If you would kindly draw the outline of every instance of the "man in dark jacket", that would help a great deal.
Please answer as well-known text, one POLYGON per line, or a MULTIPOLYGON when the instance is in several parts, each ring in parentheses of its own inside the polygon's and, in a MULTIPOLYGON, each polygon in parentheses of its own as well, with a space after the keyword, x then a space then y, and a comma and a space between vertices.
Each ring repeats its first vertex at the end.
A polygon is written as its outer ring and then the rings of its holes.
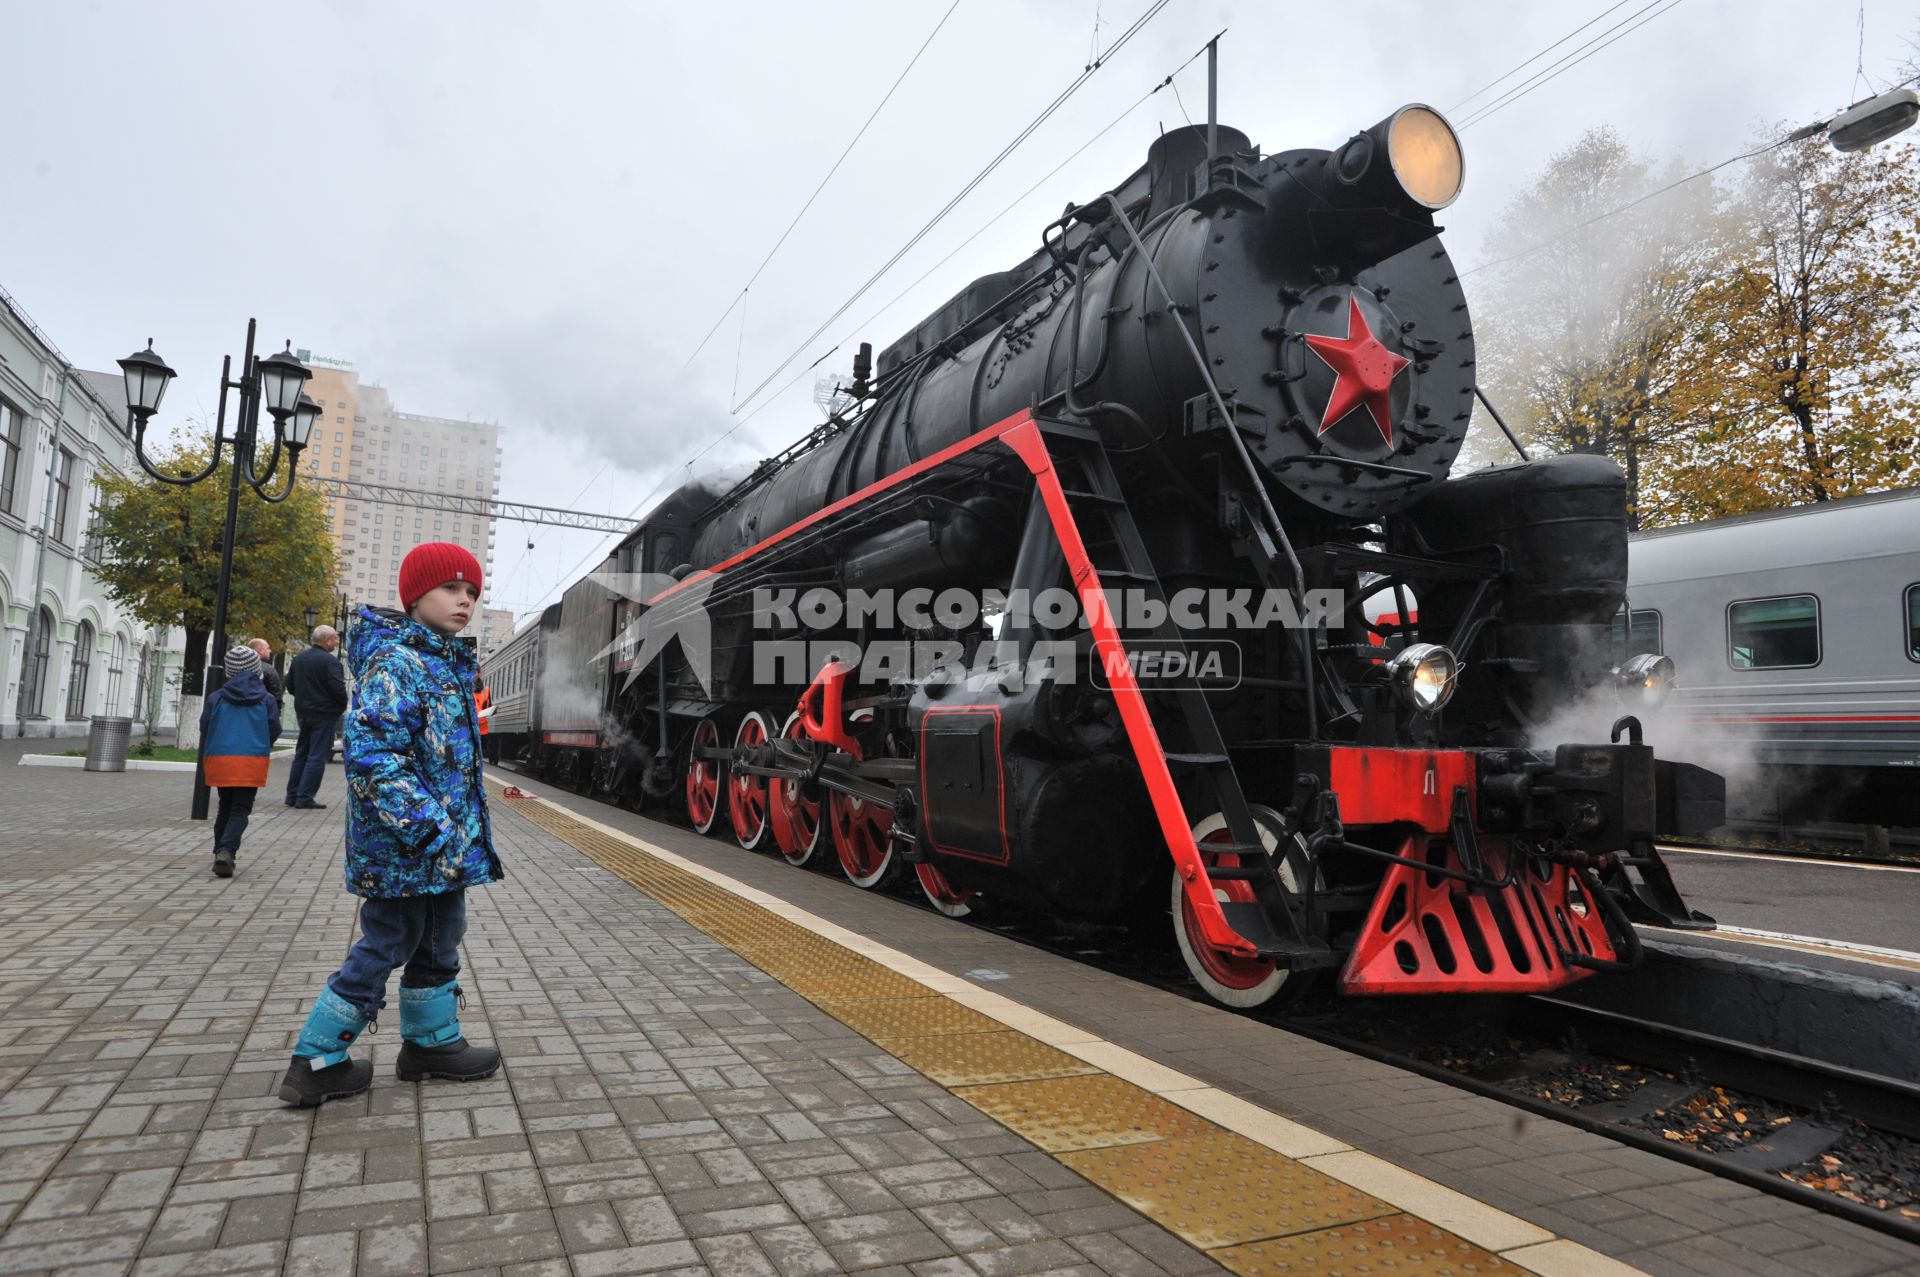
POLYGON ((291 691, 299 726, 297 744, 291 765, 285 802, 289 807, 310 809, 326 807, 314 800, 330 756, 335 726, 348 706, 342 664, 334 653, 339 641, 334 628, 322 625, 313 630, 310 646, 296 656, 290 666, 287 681, 291 691))

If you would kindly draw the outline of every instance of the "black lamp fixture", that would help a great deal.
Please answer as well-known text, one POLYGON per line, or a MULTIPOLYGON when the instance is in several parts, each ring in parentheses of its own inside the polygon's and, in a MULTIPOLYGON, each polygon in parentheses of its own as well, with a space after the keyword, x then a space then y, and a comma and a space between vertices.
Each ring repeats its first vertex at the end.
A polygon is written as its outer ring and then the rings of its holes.
POLYGON ((117 362, 123 371, 128 409, 136 428, 143 431, 148 419, 158 410, 167 387, 176 374, 152 348, 152 338, 147 348, 117 362))
POLYGON ((322 406, 302 391, 299 396, 295 407, 285 427, 286 440, 289 448, 297 452, 307 446, 314 426, 322 412, 322 406))
POLYGON ((284 422, 297 406, 305 382, 311 375, 311 370, 292 354, 290 340, 285 349, 259 361, 258 369, 265 408, 277 422, 284 422))
POLYGON ((317 627, 319 619, 319 610, 310 604, 304 611, 303 616, 308 634, 311 635, 312 631, 317 627))
MULTIPOLYGON (((232 450, 220 568, 217 581, 211 649, 215 659, 206 675, 214 691, 225 679, 218 658, 227 645, 226 627, 241 480, 269 504, 286 501, 297 483, 299 458, 323 409, 302 390, 312 371, 292 353, 290 340, 283 351, 257 359, 254 352, 257 324, 249 319, 241 377, 233 378, 231 356, 224 359, 213 444, 205 465, 196 472, 167 473, 156 467, 145 451, 143 436, 176 372, 152 349, 153 343, 118 362, 123 374, 128 412, 133 425, 136 455, 144 471, 156 480, 176 486, 189 486, 215 474, 228 447, 232 450), (263 407, 273 421, 270 446, 259 437, 260 414, 263 407), (239 396, 231 435, 227 433, 227 401, 230 390, 239 396), (284 449, 287 454, 285 486, 275 483, 284 449)), ((195 820, 208 817, 209 797, 203 765, 196 768, 191 815, 195 820)), ((309 634, 318 621, 317 608, 306 609, 309 634)), ((199 671, 188 671, 197 686, 199 671)))

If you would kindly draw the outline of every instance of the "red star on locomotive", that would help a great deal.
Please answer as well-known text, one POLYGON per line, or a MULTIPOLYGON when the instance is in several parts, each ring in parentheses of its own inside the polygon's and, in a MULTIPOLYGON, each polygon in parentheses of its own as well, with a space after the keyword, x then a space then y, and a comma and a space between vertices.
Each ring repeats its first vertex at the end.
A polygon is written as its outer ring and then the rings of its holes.
POLYGON ((1337 375, 1318 432, 1324 434, 1357 407, 1364 406, 1389 449, 1393 445, 1391 394, 1394 378, 1412 361, 1391 351, 1375 337, 1360 306, 1358 297, 1350 298, 1348 335, 1342 338, 1313 334, 1304 335, 1304 343, 1337 375))
POLYGON ((1264 153, 1236 129, 1179 129, 1154 141, 1141 168, 1045 228, 1029 258, 979 279, 878 354, 856 358, 850 405, 731 488, 688 484, 654 508, 598 569, 487 662, 497 752, 523 757, 537 774, 809 866, 828 863, 866 890, 912 882, 948 915, 1000 901, 1049 915, 1166 928, 1205 993, 1230 1006, 1256 1006, 1328 981, 1347 994, 1543 991, 1639 961, 1638 925, 1703 926, 1674 891, 1654 838, 1720 824, 1725 787, 1714 774, 1654 756, 1633 717, 1664 690, 1641 678, 1621 705, 1603 653, 1626 586, 1625 482, 1610 460, 1570 455, 1454 475, 1474 397, 1474 329, 1435 215, 1459 194, 1464 166, 1453 129, 1431 108, 1408 106, 1335 148, 1264 153), (678 643, 644 641, 655 607, 679 623, 697 586, 706 627, 678 630, 678 643), (885 614, 791 600, 847 598, 903 599, 885 614), (1602 717, 1570 740, 1546 726, 1597 703, 1602 717), (680 581, 648 600, 616 595, 610 581, 680 581), (682 649, 692 633, 711 633, 711 662, 688 663, 682 649), (1387 451, 1361 428, 1334 428, 1364 408, 1387 451), (1076 608, 1015 607, 1054 595, 1076 608))

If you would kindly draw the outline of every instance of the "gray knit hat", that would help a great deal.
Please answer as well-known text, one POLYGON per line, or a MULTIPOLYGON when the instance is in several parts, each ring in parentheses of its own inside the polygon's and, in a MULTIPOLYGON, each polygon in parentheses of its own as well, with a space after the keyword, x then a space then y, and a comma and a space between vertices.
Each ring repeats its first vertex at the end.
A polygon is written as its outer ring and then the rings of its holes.
POLYGON ((225 675, 230 679, 236 678, 249 674, 258 675, 262 667, 261 657, 250 645, 240 644, 227 651, 224 660, 225 675))

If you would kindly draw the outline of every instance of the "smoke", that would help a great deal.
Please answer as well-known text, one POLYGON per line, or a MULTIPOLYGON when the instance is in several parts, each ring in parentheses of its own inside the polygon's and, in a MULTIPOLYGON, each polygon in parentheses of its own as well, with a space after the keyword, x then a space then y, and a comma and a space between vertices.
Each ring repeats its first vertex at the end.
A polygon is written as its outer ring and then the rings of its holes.
POLYGON ((542 667, 538 685, 543 729, 559 724, 594 723, 601 717, 599 689, 590 682, 593 672, 592 667, 566 668, 563 659, 548 659, 542 667))
POLYGON ((1571 673, 1558 685, 1568 689, 1547 708, 1524 721, 1530 747, 1547 752, 1562 744, 1609 742, 1614 725, 1628 715, 1637 720, 1643 729, 1642 739, 1659 759, 1695 765, 1722 776, 1726 781, 1729 814, 1764 813, 1795 796, 1779 789, 1786 777, 1778 768, 1763 768, 1760 736, 1752 724, 1714 722, 1710 707, 1689 696, 1684 663, 1679 667, 1677 683, 1665 702, 1650 709, 1631 694, 1623 694, 1611 672, 1617 661, 1606 629, 1596 628, 1597 639, 1579 643, 1569 662, 1569 670, 1586 670, 1595 681, 1582 682, 1571 673))

